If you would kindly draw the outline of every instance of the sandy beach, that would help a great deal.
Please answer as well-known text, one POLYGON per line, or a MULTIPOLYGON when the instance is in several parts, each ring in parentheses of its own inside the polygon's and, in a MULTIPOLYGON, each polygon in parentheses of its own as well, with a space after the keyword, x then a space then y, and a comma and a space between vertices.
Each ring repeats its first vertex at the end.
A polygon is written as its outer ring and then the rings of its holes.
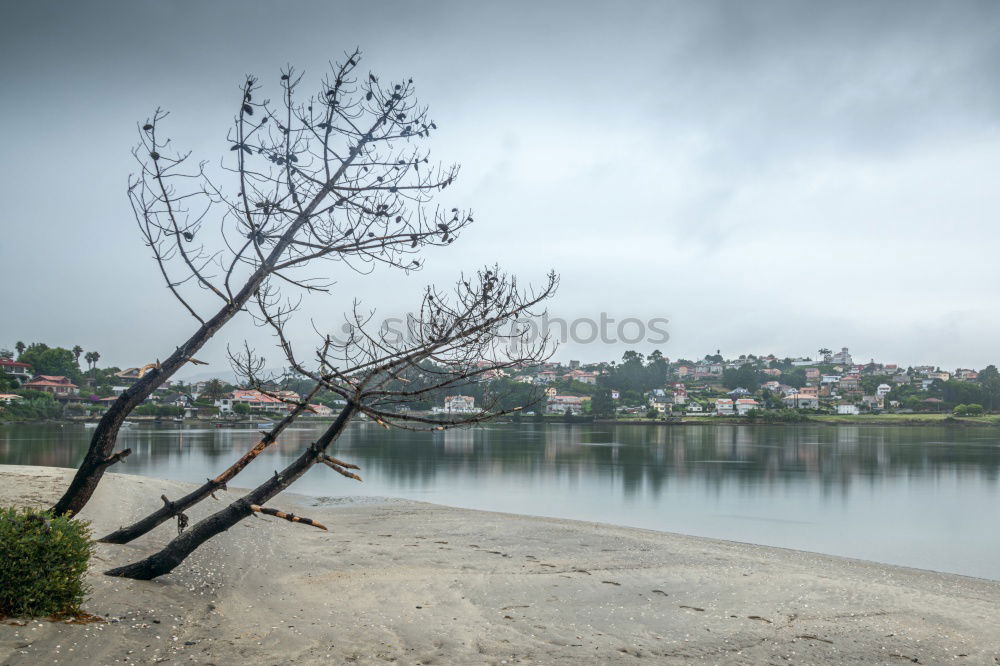
MULTIPOLYGON (((597 524, 474 511, 392 499, 310 498, 284 494, 271 505, 319 520, 330 528, 328 532, 267 517, 249 519, 207 544, 172 574, 148 583, 105 577, 100 572, 148 554, 177 532, 172 522, 126 546, 98 545, 90 576, 93 593, 85 609, 106 621, 86 624, 8 621, 0 626, 0 660, 3 664, 86 663, 312 664, 331 663, 473 664, 630 663, 640 659, 661 663, 788 664, 843 663, 999 664, 1000 656, 1000 583, 801 552, 597 524)), ((83 514, 98 536, 157 507, 161 493, 176 498, 188 484, 110 473, 83 514)), ((59 468, 0 466, 0 503, 45 506, 60 494, 72 471, 59 468)), ((190 514, 194 521, 218 505, 210 499, 190 514)))

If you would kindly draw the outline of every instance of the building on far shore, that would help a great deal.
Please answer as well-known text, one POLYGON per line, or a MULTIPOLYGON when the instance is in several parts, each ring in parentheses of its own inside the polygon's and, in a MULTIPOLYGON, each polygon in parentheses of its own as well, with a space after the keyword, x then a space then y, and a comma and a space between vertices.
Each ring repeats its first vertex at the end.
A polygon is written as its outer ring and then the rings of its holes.
POLYGON ((473 413, 476 411, 475 406, 475 400, 473 396, 456 395, 452 396, 446 396, 444 399, 444 413, 455 414, 473 413))
MULTIPOLYGON (((241 403, 248 405, 252 409, 279 412, 289 409, 288 404, 282 400, 278 398, 253 389, 235 389, 232 394, 232 404, 241 403)), ((222 408, 220 404, 220 412, 222 408)))
POLYGON ((23 384, 31 379, 33 375, 32 365, 8 359, 0 359, 0 374, 7 374, 17 379, 20 384, 23 384))
POLYGON ((793 409, 817 409, 819 405, 818 397, 814 395, 808 395, 800 393, 794 393, 784 397, 783 401, 786 406, 793 409))
POLYGON ((553 395, 548 397, 546 408, 547 413, 554 414, 572 414, 570 415, 582 414, 584 410, 584 404, 590 400, 590 396, 553 395))
POLYGON ((80 389, 65 376, 59 376, 37 375, 30 381, 24 384, 22 388, 28 390, 42 391, 50 393, 57 398, 69 398, 78 394, 80 389))

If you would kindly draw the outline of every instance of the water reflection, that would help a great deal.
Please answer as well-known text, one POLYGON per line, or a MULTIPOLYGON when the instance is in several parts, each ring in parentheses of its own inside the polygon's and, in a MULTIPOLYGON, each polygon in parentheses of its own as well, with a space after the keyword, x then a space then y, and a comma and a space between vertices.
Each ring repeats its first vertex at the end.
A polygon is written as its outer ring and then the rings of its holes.
MULTIPOLYGON (((901 428, 853 426, 685 426, 671 427, 559 425, 496 426, 431 433, 389 432, 370 424, 353 424, 338 443, 337 455, 361 465, 365 484, 350 483, 325 468, 311 471, 294 490, 312 495, 359 494, 393 495, 476 508, 591 520, 819 551, 1000 579, 1000 539, 997 514, 1000 430, 937 427, 901 428)), ((217 473, 257 441, 255 430, 138 426, 124 430, 119 442, 135 452, 117 471, 199 482, 217 473)), ((81 426, 0 426, 0 463, 74 466, 82 456, 90 433, 81 426)), ((285 465, 319 434, 319 424, 293 428, 238 479, 240 486, 257 483, 285 465)))

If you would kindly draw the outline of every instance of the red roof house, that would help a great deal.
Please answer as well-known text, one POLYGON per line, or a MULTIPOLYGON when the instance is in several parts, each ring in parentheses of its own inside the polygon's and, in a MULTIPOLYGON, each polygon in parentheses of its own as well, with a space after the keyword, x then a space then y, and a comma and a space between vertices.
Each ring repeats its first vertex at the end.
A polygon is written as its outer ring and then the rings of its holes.
POLYGON ((24 384, 22 388, 29 390, 43 391, 51 393, 56 396, 69 396, 78 394, 79 390, 77 386, 64 376, 59 376, 37 375, 30 381, 24 384))

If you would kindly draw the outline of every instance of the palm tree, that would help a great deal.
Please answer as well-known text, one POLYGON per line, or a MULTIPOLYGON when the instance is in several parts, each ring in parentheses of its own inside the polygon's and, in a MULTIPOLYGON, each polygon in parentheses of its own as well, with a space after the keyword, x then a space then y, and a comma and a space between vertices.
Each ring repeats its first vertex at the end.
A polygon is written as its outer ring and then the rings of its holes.
POLYGON ((206 385, 202 394, 207 398, 213 401, 221 398, 226 393, 224 384, 218 378, 212 378, 206 385))
POLYGON ((74 355, 76 362, 79 363, 79 359, 84 350, 80 345, 73 346, 72 352, 74 355))
POLYGON ((19 357, 25 351, 26 347, 26 346, 22 341, 18 341, 15 346, 15 348, 17 351, 19 357))
POLYGON ((92 352, 88 352, 84 355, 85 361, 90 367, 92 372, 92 377, 96 369, 96 364, 100 357, 99 353, 95 351, 90 351, 92 352))

